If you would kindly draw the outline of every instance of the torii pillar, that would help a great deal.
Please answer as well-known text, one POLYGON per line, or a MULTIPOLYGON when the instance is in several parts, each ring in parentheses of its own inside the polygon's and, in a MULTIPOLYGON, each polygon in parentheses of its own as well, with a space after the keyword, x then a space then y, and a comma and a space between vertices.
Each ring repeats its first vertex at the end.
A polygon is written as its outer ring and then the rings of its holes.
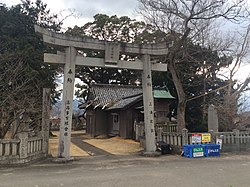
POLYGON ((161 63, 152 63, 150 59, 151 56, 165 56, 168 52, 168 44, 164 43, 160 44, 140 45, 127 43, 123 44, 102 41, 94 39, 71 37, 49 31, 36 25, 35 27, 35 31, 42 34, 44 42, 51 45, 63 47, 66 49, 66 53, 52 54, 44 53, 44 62, 49 63, 64 64, 63 102, 61 110, 60 136, 59 140, 58 157, 63 159, 70 160, 71 127, 73 110, 74 81, 75 77, 75 66, 78 65, 96 67, 125 69, 142 70, 143 97, 144 109, 145 137, 146 143, 145 155, 146 153, 147 155, 156 153, 155 141, 154 118, 154 102, 152 86, 152 71, 167 71, 167 64, 161 63), (77 55, 77 49, 88 49, 101 51, 105 51, 105 58, 93 58, 77 55), (120 60, 119 56, 121 52, 124 54, 130 55, 131 54, 141 56, 141 60, 136 58, 134 61, 128 61, 120 60))
POLYGON ((72 124, 73 106, 74 87, 75 73, 75 67, 76 49, 73 47, 70 47, 66 48, 66 62, 64 66, 64 77, 63 86, 62 101, 61 116, 60 129, 60 133, 58 151, 58 156, 59 158, 63 158, 70 159, 70 153, 71 133, 72 124))
POLYGON ((145 138, 146 150, 145 154, 149 154, 153 152, 155 152, 156 148, 155 143, 155 138, 154 119, 154 101, 152 87, 152 65, 150 59, 150 55, 143 55, 142 57, 143 65, 142 82, 143 92, 143 96, 144 116, 145 134, 145 138))

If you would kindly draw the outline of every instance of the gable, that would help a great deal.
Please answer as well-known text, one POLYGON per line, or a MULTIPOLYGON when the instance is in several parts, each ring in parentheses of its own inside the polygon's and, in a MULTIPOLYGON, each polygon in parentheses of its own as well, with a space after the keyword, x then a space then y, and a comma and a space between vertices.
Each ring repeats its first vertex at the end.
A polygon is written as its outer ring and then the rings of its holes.
POLYGON ((165 89, 154 89, 153 91, 153 95, 155 99, 175 99, 175 97, 174 97, 169 93, 171 92, 169 92, 165 89))

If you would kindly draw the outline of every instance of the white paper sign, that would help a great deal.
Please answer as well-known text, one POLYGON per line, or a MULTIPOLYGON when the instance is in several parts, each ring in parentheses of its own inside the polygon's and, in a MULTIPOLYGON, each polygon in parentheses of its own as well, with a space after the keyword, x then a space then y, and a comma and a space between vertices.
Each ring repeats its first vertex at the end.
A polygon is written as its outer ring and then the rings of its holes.
POLYGON ((222 148, 222 139, 218 138, 216 140, 216 144, 220 145, 220 151, 222 148))

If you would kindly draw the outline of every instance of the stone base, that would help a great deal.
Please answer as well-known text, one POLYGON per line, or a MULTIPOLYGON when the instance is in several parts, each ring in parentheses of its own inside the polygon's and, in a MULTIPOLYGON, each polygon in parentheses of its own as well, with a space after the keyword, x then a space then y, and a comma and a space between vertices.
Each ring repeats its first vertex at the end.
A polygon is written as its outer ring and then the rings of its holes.
POLYGON ((56 158, 52 159, 52 162, 59 163, 67 163, 72 161, 75 159, 72 157, 68 158, 56 158))
POLYGON ((156 152, 158 151, 154 152, 142 152, 142 156, 149 157, 159 157, 161 154, 161 152, 156 152))
POLYGON ((0 166, 9 165, 14 165, 21 164, 19 165, 26 164, 33 162, 37 162, 45 159, 48 158, 48 155, 43 153, 34 153, 34 155, 30 156, 29 156, 26 158, 20 158, 20 157, 16 155, 17 156, 13 156, 3 157, 5 156, 0 157, 0 166))

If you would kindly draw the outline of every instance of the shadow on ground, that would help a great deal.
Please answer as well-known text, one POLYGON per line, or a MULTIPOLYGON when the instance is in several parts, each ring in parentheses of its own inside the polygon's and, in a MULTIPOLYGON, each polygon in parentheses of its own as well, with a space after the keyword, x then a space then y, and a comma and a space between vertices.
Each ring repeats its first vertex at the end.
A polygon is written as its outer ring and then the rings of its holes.
MULTIPOLYGON (((74 157, 98 156, 105 155, 125 155, 136 154, 143 150, 142 149, 139 143, 129 139, 123 139, 118 137, 108 138, 103 137, 101 138, 93 138, 89 136, 83 131, 73 131, 71 135, 71 141, 70 154, 74 157)), ((58 147, 58 143, 59 131, 54 131, 53 134, 50 139, 49 144, 49 152, 53 157, 57 157, 58 147)))

